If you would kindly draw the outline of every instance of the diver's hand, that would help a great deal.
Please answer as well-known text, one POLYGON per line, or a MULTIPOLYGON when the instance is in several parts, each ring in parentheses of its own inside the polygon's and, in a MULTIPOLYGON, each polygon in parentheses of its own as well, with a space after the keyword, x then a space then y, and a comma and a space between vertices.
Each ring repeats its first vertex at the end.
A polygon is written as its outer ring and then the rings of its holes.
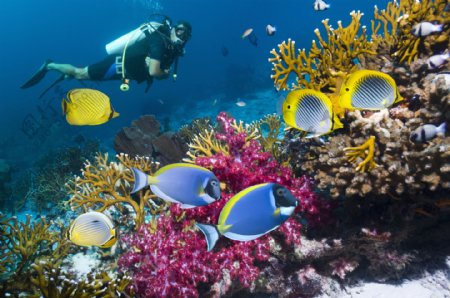
POLYGON ((147 67, 147 69, 149 69, 151 64, 151 59, 148 55, 145 59, 145 63, 147 67))

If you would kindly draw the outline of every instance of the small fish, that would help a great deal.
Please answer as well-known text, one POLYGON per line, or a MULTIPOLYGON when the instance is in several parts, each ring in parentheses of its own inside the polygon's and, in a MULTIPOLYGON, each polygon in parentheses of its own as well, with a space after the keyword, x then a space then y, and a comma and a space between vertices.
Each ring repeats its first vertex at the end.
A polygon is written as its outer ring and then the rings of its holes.
POLYGON ((449 60, 450 56, 448 49, 442 54, 434 55, 428 58, 427 61, 428 68, 431 70, 439 68, 442 66, 449 60))
POLYGON ((440 32, 443 30, 443 24, 432 24, 434 23, 424 21, 413 26, 413 27, 411 31, 412 34, 418 37, 422 37, 427 36, 433 33, 440 32))
POLYGON ((199 206, 204 206, 214 202, 220 199, 220 185, 218 179, 212 172, 205 168, 187 163, 176 163, 162 167, 152 176, 146 174, 136 168, 132 168, 135 180, 131 193, 134 193, 149 185, 153 193, 166 201, 181 204, 181 208, 191 208, 199 206))
POLYGON ((164 103, 165 102, 161 99, 158 99, 158 101, 162 106, 164 103))
POLYGON ((116 234, 113 224, 110 218, 101 212, 88 212, 77 217, 71 225, 67 233, 68 239, 75 244, 81 246, 98 246, 102 248, 108 248, 114 245, 117 241, 116 234))
POLYGON ((246 102, 243 101, 238 99, 236 102, 236 105, 239 107, 245 107, 246 106, 246 102))
POLYGON ((396 21, 399 22, 403 20, 405 20, 409 18, 409 14, 403 14, 405 15, 400 15, 402 16, 398 17, 396 21))
POLYGON ((314 10, 319 11, 327 10, 331 5, 326 3, 324 0, 315 0, 314 4, 313 5, 314 10))
POLYGON ((342 108, 368 110, 380 110, 389 107, 403 99, 399 93, 396 83, 392 77, 382 72, 373 70, 357 70, 346 77, 342 84, 339 95, 339 104, 342 108))
POLYGON ((249 42, 253 45, 256 46, 258 45, 258 40, 256 35, 253 31, 248 37, 249 42))
POLYGON ((444 71, 439 73, 433 78, 432 82, 436 84, 439 79, 443 79, 446 85, 448 85, 450 89, 450 72, 448 71, 444 71))
POLYGON ((214 106, 218 103, 218 99, 216 98, 215 98, 212 103, 213 107, 214 106))
POLYGON ((67 99, 63 97, 62 104, 62 109, 63 113, 66 117, 67 122, 72 125, 97 125, 105 123, 111 119, 119 116, 119 114, 115 111, 111 105, 109 97, 105 94, 97 90, 84 88, 70 90, 67 94, 67 99))
POLYGON ((249 28, 245 30, 241 37, 243 39, 250 35, 253 31, 253 28, 249 28))
POLYGON ((438 135, 436 134, 445 134, 446 130, 446 124, 444 121, 442 124, 437 127, 435 125, 431 124, 426 124, 422 126, 419 127, 410 134, 410 140, 411 142, 420 143, 424 143, 432 139, 438 135))
POLYGON ((331 101, 324 93, 311 89, 298 89, 290 92, 284 101, 282 107, 282 115, 284 120, 288 125, 297 129, 308 133, 306 137, 309 138, 327 134, 335 130, 343 127, 343 126, 338 117, 334 114, 331 101))
POLYGON ((222 56, 226 57, 227 55, 228 57, 229 52, 228 48, 224 46, 221 48, 221 52, 222 56))
POLYGON ((221 211, 217 225, 197 223, 195 224, 205 236, 207 243, 207 250, 211 251, 221 235, 233 240, 242 241, 248 241, 256 239, 276 229, 290 217, 298 204, 297 200, 288 189, 280 185, 273 183, 266 183, 249 187, 238 193, 227 202, 221 211))
POLYGON ((273 36, 274 35, 276 31, 276 27, 275 27, 270 24, 269 23, 266 27, 266 34, 270 36, 273 36))
POLYGON ((414 112, 419 110, 421 108, 422 104, 420 97, 420 95, 416 94, 415 93, 408 101, 408 109, 414 112))

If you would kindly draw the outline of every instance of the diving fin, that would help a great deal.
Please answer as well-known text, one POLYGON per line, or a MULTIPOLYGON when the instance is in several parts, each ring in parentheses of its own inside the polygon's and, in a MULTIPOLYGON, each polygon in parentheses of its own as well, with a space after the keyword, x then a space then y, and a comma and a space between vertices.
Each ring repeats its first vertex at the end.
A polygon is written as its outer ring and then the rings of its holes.
POLYGON ((64 74, 63 74, 59 77, 48 87, 40 94, 39 98, 42 98, 49 90, 62 81, 68 78, 70 76, 68 76, 64 74))
POLYGON ((52 60, 48 59, 44 62, 44 63, 32 77, 25 83, 19 88, 24 89, 25 89, 33 86, 39 83, 45 76, 48 70, 47 68, 48 64, 53 62, 52 60))

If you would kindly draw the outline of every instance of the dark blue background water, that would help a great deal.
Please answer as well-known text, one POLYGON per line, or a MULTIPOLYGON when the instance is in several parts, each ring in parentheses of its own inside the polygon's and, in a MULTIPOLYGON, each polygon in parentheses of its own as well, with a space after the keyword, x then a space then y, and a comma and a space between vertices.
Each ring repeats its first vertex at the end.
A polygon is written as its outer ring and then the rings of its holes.
MULTIPOLYGON (((1 67, 0 82, 2 104, 0 122, 2 129, 0 135, 0 158, 9 158, 13 164, 20 158, 31 159, 40 143, 30 142, 21 130, 22 120, 27 114, 39 119, 38 106, 48 113, 50 121, 63 120, 54 129, 62 136, 41 145, 46 147, 57 146, 59 140, 81 133, 99 138, 111 146, 114 135, 118 130, 143 114, 154 114, 159 118, 170 117, 175 108, 181 106, 185 108, 183 119, 171 119, 174 123, 186 122, 195 117, 196 111, 191 109, 192 104, 220 94, 225 94, 224 100, 234 101, 242 93, 263 88, 271 89, 273 85, 270 75, 269 51, 284 40, 294 39, 298 48, 309 48, 314 37, 313 30, 322 27, 321 20, 328 17, 335 28, 337 20, 342 20, 345 27, 350 21, 349 13, 353 10, 360 10, 366 13, 362 20, 368 25, 373 15, 373 5, 384 8, 388 1, 335 0, 330 2, 332 6, 328 11, 317 12, 312 9, 313 0, 270 1, 266 0, 217 1, 195 0, 142 1, 132 0, 48 0, 44 1, 28 0, 3 0, 0 12, 1 67), (52 90, 42 99, 38 99, 39 94, 58 76, 50 72, 42 83, 24 91, 18 88, 42 63, 47 57, 59 62, 83 66, 101 60, 105 54, 104 45, 148 20, 148 16, 155 12, 167 14, 175 21, 182 19, 190 21, 193 27, 193 36, 186 48, 186 56, 180 60, 177 83, 170 80, 155 82, 148 94, 144 93, 145 84, 139 85, 133 84, 129 92, 119 92, 119 82, 109 82, 89 85, 108 94, 116 110, 122 115, 105 125, 90 127, 72 127, 62 119, 60 104, 62 94, 72 88, 83 87, 78 81, 63 82, 60 89, 52 90), (240 35, 249 27, 253 27, 260 43, 256 48, 246 40, 241 40, 240 35), (269 22, 279 29, 274 36, 266 36, 265 27, 269 22), (224 45, 230 51, 227 57, 222 56, 221 49, 224 45), (52 117, 51 110, 57 111, 58 116, 52 117)), ((256 120, 262 115, 255 115, 256 120)))

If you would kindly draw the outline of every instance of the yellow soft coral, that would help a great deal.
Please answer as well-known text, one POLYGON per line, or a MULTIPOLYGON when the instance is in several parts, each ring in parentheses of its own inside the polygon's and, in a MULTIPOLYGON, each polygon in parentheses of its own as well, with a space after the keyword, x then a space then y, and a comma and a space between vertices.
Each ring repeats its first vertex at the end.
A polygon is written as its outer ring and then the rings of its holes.
POLYGON ((97 154, 95 164, 91 164, 88 160, 82 172, 81 176, 77 176, 66 185, 71 196, 68 202, 73 210, 83 208, 85 211, 91 209, 101 212, 113 206, 123 211, 126 205, 131 206, 135 212, 136 216, 135 221, 135 228, 137 229, 144 223, 146 208, 147 206, 153 216, 158 213, 166 206, 161 202, 156 203, 154 200, 158 197, 151 193, 148 189, 138 192, 138 201, 130 196, 130 186, 134 181, 133 174, 129 168, 134 167, 151 174, 157 169, 158 165, 150 161, 149 158, 137 157, 133 159, 123 154, 117 156, 120 162, 108 162, 108 154, 97 154))
POLYGON ((359 157, 365 159, 357 165, 356 170, 357 171, 365 172, 367 170, 369 171, 378 166, 373 160, 374 156, 375 142, 375 136, 371 136, 365 143, 359 146, 355 147, 351 147, 343 148, 350 163, 351 162, 356 162, 359 157), (367 154, 366 152, 367 149, 367 154))

